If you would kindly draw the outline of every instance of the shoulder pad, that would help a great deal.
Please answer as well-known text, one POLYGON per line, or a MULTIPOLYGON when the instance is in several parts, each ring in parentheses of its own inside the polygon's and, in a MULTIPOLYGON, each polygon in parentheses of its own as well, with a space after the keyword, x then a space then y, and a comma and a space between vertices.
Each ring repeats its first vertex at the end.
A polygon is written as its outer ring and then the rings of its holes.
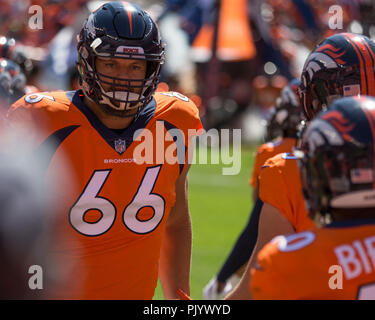
POLYGON ((65 111, 69 110, 69 106, 71 105, 71 102, 66 95, 65 91, 57 91, 53 92, 44 92, 32 93, 24 96, 17 101, 12 105, 11 110, 14 110, 19 108, 32 109, 40 109, 45 108, 49 111, 65 111))
POLYGON ((177 92, 159 92, 154 95, 157 105, 155 113, 155 116, 159 118, 158 120, 164 120, 170 122, 178 128, 187 128, 199 130, 199 129, 203 129, 200 119, 199 115, 199 111, 197 107, 194 102, 187 97, 177 92))

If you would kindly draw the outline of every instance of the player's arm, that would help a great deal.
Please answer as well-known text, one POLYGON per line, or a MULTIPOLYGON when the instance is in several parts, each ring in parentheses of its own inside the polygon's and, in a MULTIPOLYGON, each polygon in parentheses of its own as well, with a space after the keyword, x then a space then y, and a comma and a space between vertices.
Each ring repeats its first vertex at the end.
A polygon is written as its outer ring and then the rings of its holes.
POLYGON ((259 182, 258 180, 256 187, 253 187, 252 195, 253 201, 253 203, 255 203, 259 196, 259 182))
POLYGON ((264 246, 268 242, 278 235, 294 233, 295 231, 291 223, 281 214, 279 210, 265 202, 264 202, 260 215, 258 230, 258 236, 256 244, 245 271, 238 285, 225 299, 230 300, 239 300, 252 299, 252 297, 249 286, 251 278, 251 268, 254 267, 258 253, 264 246))
POLYGON ((254 204, 257 199, 259 194, 259 179, 258 177, 260 169, 262 165, 260 157, 260 150, 258 149, 255 159, 251 179, 249 179, 250 184, 252 187, 252 195, 253 202, 254 204))
POLYGON ((188 208, 188 188, 187 175, 190 165, 187 164, 176 182, 176 202, 170 213, 169 217, 166 224, 166 228, 161 249, 159 268, 159 275, 165 298, 168 299, 179 299, 176 289, 182 289, 186 294, 190 295, 190 270, 191 258, 192 236, 191 220, 188 208))

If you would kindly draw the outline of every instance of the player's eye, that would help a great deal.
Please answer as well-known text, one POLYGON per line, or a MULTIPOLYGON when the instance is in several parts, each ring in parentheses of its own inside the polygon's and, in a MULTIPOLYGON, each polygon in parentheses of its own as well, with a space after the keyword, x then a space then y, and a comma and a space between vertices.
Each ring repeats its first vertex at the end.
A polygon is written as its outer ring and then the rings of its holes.
POLYGON ((132 69, 137 71, 140 70, 141 70, 141 66, 139 65, 132 65, 132 69))
POLYGON ((108 68, 113 68, 114 67, 114 63, 113 63, 107 62, 109 63, 105 63, 105 66, 108 68))

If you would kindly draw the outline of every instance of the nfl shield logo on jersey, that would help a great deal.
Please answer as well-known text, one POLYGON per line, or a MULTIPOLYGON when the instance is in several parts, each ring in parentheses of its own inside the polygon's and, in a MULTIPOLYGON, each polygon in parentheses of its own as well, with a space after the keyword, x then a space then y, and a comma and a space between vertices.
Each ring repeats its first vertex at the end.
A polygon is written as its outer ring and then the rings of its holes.
POLYGON ((115 150, 120 154, 122 154, 126 149, 126 144, 125 140, 122 139, 118 139, 114 141, 115 146, 115 150))

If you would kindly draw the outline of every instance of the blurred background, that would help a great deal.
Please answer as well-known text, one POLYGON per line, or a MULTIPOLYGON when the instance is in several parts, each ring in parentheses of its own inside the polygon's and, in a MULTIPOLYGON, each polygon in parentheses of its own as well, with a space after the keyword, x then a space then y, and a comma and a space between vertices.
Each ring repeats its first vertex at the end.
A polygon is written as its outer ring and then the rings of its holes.
MULTIPOLYGON (((198 105, 205 128, 243 128, 243 143, 256 143, 262 140, 264 135, 264 124, 269 111, 280 91, 290 79, 298 77, 308 53, 323 37, 345 30, 364 34, 375 39, 374 0, 148 0, 133 0, 144 9, 158 22, 166 47, 167 62, 164 66, 160 90, 178 91, 190 97, 198 105), (337 5, 342 8, 342 29, 330 29, 329 25, 334 13, 330 13, 330 7, 337 5)), ((75 63, 77 56, 76 49, 76 36, 89 12, 101 5, 106 1, 69 0, 0 0, 0 36, 15 39, 15 45, 31 62, 26 66, 27 84, 35 86, 39 91, 62 89, 67 90, 76 88, 78 84, 75 63), (43 8, 43 29, 31 29, 29 23, 36 11, 29 9, 34 4, 43 8)), ((3 52, 7 50, 4 37, 0 42, 3 52)))
MULTIPOLYGON (((189 200, 194 232, 191 296, 195 299, 201 299, 203 286, 217 270, 231 248, 242 227, 246 222, 252 205, 251 192, 247 182, 251 173, 256 146, 264 141, 267 120, 271 109, 284 86, 293 78, 299 78, 306 57, 320 40, 335 33, 346 31, 367 35, 375 41, 375 0, 147 0, 132 0, 150 14, 158 23, 163 38, 166 43, 166 61, 162 71, 162 79, 158 91, 177 91, 191 98, 198 106, 205 129, 216 128, 242 128, 241 173, 235 176, 223 176, 220 171, 224 165, 194 165, 189 174, 190 187, 189 200), (339 29, 331 28, 335 24, 339 29)), ((76 37, 89 13, 106 1, 68 0, 0 0, 0 57, 11 59, 19 65, 26 77, 26 93, 53 90, 70 90, 78 88, 78 75, 74 65, 77 59, 76 37), (34 4, 43 8, 43 29, 30 29, 29 20, 36 12, 28 10, 34 4)), ((159 286, 155 299, 163 299, 159 286)))

